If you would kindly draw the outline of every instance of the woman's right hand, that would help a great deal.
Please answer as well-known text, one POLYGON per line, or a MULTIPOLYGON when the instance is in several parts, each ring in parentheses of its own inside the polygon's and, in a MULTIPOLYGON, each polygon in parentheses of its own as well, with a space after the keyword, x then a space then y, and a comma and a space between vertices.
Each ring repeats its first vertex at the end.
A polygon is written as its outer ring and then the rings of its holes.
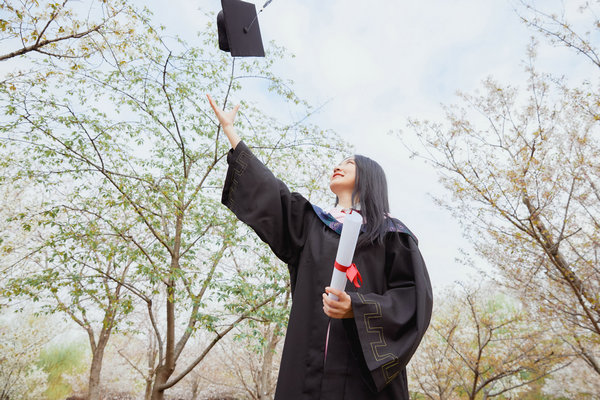
POLYGON ((211 96, 207 94, 208 99, 211 106, 225 134, 229 140, 231 145, 233 149, 235 149, 240 140, 241 140, 235 131, 233 124, 238 110, 240 106, 239 104, 233 107, 232 111, 226 112, 217 106, 214 100, 211 96))
POLYGON ((234 121, 238 110, 240 106, 239 104, 235 106, 230 112, 226 112, 217 106, 214 100, 211 96, 207 94, 208 99, 210 104, 222 127, 225 128, 229 126, 233 126, 234 121))

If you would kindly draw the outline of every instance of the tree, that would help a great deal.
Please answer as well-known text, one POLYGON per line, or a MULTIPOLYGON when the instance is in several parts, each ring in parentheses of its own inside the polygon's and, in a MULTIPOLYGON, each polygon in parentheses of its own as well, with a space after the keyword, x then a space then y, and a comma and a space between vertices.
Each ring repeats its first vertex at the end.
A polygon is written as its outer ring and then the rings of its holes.
MULTIPOLYGON (((69 198, 81 198, 94 204, 99 199, 111 209, 119 209, 136 223, 119 224, 113 214, 97 216, 113 237, 136 250, 136 268, 128 282, 113 272, 100 272, 136 296, 146 309, 157 341, 158 354, 151 398, 159 399, 198 365, 217 343, 240 323, 285 293, 287 288, 279 279, 267 280, 280 274, 268 256, 258 256, 252 265, 235 265, 244 253, 267 250, 253 235, 239 239, 240 227, 234 216, 220 205, 220 191, 228 148, 220 137, 219 127, 210 117, 204 93, 212 93, 226 107, 241 91, 243 82, 249 78, 262 79, 269 90, 303 112, 300 121, 281 123, 251 104, 244 102, 238 126, 246 141, 264 161, 278 172, 292 171, 297 185, 311 191, 323 186, 323 174, 329 171, 328 159, 336 157, 340 149, 330 148, 331 133, 303 123, 306 115, 313 111, 293 93, 287 83, 269 72, 274 60, 283 55, 282 50, 272 47, 268 59, 241 62, 217 52, 214 33, 200 35, 201 47, 195 47, 178 39, 169 44, 144 18, 138 18, 144 33, 124 45, 108 43, 110 58, 98 57, 95 64, 75 61, 67 68, 53 59, 45 60, 51 72, 42 80, 26 76, 16 78, 0 89, 7 120, 0 128, 5 142, 30 156, 22 170, 47 185, 69 192, 69 198), (189 340, 197 331, 213 336, 203 351, 187 365, 176 366, 189 340), (157 294, 162 294, 165 300, 159 309, 154 304, 157 294)), ((64 207, 53 200, 45 203, 45 223, 51 225, 64 207)), ((86 208, 68 206, 84 214, 86 208)))
MULTIPOLYGON (((445 203, 459 206, 456 213, 471 230, 470 236, 481 254, 497 267, 507 285, 520 288, 525 299, 537 308, 538 315, 546 317, 544 323, 558 335, 597 377, 600 372, 599 352, 600 344, 600 321, 598 252, 599 244, 600 165, 598 161, 598 123, 600 119, 598 86, 588 81, 567 84, 565 80, 535 71, 535 46, 530 50, 528 86, 520 90, 487 79, 484 95, 461 95, 463 105, 446 108, 447 125, 413 121, 412 125, 421 139, 426 156, 441 173, 444 184, 455 196, 456 201, 445 203)), ((549 10, 538 3, 523 0, 519 13, 526 24, 556 46, 565 46, 595 65, 600 66, 594 32, 598 31, 598 2, 565 2, 562 10, 549 10)))
POLYGON ((4 43, 3 49, 13 49, 0 54, 0 61, 4 61, 31 53, 36 53, 46 56, 61 58, 88 58, 105 47, 105 42, 110 35, 125 36, 130 28, 125 27, 119 19, 126 14, 132 15, 133 10, 128 6, 126 1, 118 0, 91 0, 82 5, 68 0, 60 2, 41 2, 37 0, 26 0, 22 1, 8 0, 1 0, 0 7, 2 14, 0 21, 0 42, 4 43))
MULTIPOLYGON (((596 399, 600 390, 600 381, 593 378, 590 379, 590 374, 584 373, 588 368, 581 359, 574 359, 573 363, 563 369, 552 374, 547 380, 540 393, 558 398, 563 398, 577 400, 596 399)), ((542 396, 529 398, 534 399, 542 396)))
POLYGON ((288 315, 292 291, 288 291, 280 303, 272 304, 270 311, 264 308, 260 311, 264 314, 246 322, 248 326, 240 328, 240 332, 234 340, 244 345, 244 349, 233 354, 225 354, 224 368, 232 373, 237 379, 239 385, 247 396, 254 400, 267 400, 273 398, 276 388, 279 356, 278 352, 282 349, 281 340, 285 333, 285 322, 288 318, 276 317, 268 314, 275 313, 288 315))
POLYGON ((525 92, 499 84, 490 79, 484 82, 485 93, 478 95, 460 95, 464 105, 445 108, 447 124, 411 120, 411 126, 423 145, 419 152, 440 171, 441 180, 454 197, 446 203, 468 230, 467 235, 473 242, 477 252, 494 266, 507 286, 519 289, 525 302, 534 305, 538 314, 546 317, 543 323, 556 332, 596 373, 600 373, 597 355, 600 333, 599 277, 598 260, 600 208, 600 171, 597 129, 600 112, 592 85, 584 83, 579 89, 570 89, 547 75, 538 73, 534 68, 534 48, 530 52, 529 79, 525 92))
POLYGON ((530 0, 520 0, 521 8, 518 12, 522 20, 526 25, 546 38, 555 46, 562 46, 574 50, 576 54, 584 57, 600 68, 600 54, 593 40, 593 32, 600 30, 600 20, 598 16, 598 1, 573 1, 562 4, 563 10, 548 10, 530 0), (568 15, 575 21, 569 21, 568 15))
POLYGON ((156 369, 158 350, 158 346, 154 332, 150 322, 146 319, 141 318, 140 324, 144 327, 141 329, 137 329, 136 335, 130 334, 125 337, 126 341, 121 344, 116 351, 118 354, 133 371, 137 377, 143 379, 145 388, 144 395, 144 400, 150 400, 152 395, 152 386, 156 369))
POLYGON ((53 233, 43 234, 43 240, 36 251, 39 257, 29 257, 29 260, 39 265, 30 273, 14 278, 9 282, 3 295, 7 297, 26 295, 33 298, 51 297, 42 308, 50 312, 63 312, 86 332, 92 353, 88 384, 88 399, 93 400, 101 398, 100 387, 100 378, 105 350, 112 332, 133 308, 131 294, 123 287, 123 283, 128 281, 128 271, 137 265, 135 252, 126 243, 115 241, 108 227, 103 227, 103 219, 110 219, 123 224, 127 222, 118 214, 120 210, 114 211, 107 207, 102 209, 103 217, 92 209, 86 208, 75 209, 71 206, 59 216, 52 216, 53 233), (119 279, 108 279, 114 275, 119 279))
MULTIPOLYGON (((7 199, 13 197, 2 213, 6 226, 2 231, 5 238, 2 254, 3 280, 0 293, 10 303, 14 297, 25 295, 43 304, 38 306, 42 311, 64 313, 87 333, 92 354, 88 386, 90 399, 100 398, 99 385, 104 351, 113 330, 132 308, 131 294, 125 290, 120 282, 125 280, 129 268, 135 264, 135 252, 124 243, 115 241, 110 227, 105 226, 104 221, 112 220, 122 224, 127 224, 122 211, 106 206, 93 210, 93 202, 81 203, 81 199, 70 198, 65 203, 50 210, 44 210, 40 196, 46 189, 39 185, 33 185, 30 180, 20 180, 21 187, 3 186, 7 199), (118 281, 107 278, 110 274, 121 277, 118 281)), ((7 168, 5 177, 9 179, 14 172, 7 168)), ((49 193, 43 197, 57 199, 49 193)))
POLYGON ((3 315, 0 327, 0 400, 15 400, 35 398, 41 397, 46 389, 46 373, 36 365, 42 348, 52 338, 48 334, 48 329, 41 329, 42 321, 48 324, 48 318, 35 318, 31 312, 23 317, 17 319, 3 315))
POLYGON ((470 400, 519 395, 529 385, 564 367, 564 358, 555 352, 556 343, 545 335, 545 329, 531 324, 527 311, 520 308, 518 304, 488 288, 475 289, 463 286, 459 293, 454 293, 445 297, 443 304, 435 315, 425 340, 410 367, 410 373, 417 385, 416 391, 433 400, 465 398, 470 400))
MULTIPOLYGON (((437 332, 439 328, 432 325, 426 334, 418 350, 408 366, 409 380, 411 384, 411 394, 415 399, 419 399, 423 398, 433 400, 451 400, 457 398, 456 392, 460 381, 460 375, 464 372, 464 368, 457 367, 455 361, 456 355, 453 351, 450 343, 444 339, 444 337, 437 332)), ((433 324, 439 327, 442 323, 448 323, 447 315, 442 316, 437 311, 433 313, 434 317, 433 324)))
MULTIPOLYGON (((3 152, 4 157, 0 162, 0 200, 3 206, 0 211, 0 292, 9 279, 14 276, 11 266, 27 255, 28 247, 38 240, 37 229, 33 229, 29 223, 23 223, 14 218, 25 209, 40 211, 38 210, 40 199, 36 198, 37 188, 29 182, 21 180, 20 184, 10 185, 6 184, 10 176, 16 173, 19 157, 12 155, 8 152, 3 152)), ((0 309, 6 304, 6 298, 0 296, 0 309)))

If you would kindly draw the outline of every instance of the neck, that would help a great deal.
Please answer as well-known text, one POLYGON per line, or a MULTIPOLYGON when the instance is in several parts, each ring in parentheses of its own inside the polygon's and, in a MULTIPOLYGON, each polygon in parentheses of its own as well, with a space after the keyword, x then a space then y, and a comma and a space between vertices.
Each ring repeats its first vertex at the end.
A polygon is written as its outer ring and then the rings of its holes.
POLYGON ((346 209, 352 208, 352 193, 344 193, 339 195, 338 196, 338 205, 343 208, 346 209))

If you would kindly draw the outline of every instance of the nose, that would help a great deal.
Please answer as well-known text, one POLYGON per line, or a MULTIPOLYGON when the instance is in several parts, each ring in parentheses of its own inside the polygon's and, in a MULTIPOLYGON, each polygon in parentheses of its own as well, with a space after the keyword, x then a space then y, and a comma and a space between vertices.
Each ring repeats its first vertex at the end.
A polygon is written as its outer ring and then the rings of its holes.
POLYGON ((341 169, 339 165, 335 166, 333 171, 334 173, 338 171, 341 171, 341 169))

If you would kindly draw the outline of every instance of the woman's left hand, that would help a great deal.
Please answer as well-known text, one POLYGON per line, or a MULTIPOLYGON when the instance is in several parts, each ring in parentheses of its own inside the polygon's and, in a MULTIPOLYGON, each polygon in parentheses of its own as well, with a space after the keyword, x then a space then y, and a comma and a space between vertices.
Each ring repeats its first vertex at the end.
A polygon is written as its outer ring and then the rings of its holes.
POLYGON ((354 317, 351 300, 350 296, 346 292, 332 288, 326 287, 324 292, 327 292, 322 295, 323 299, 323 309, 325 314, 330 317, 337 319, 352 318, 354 317), (331 298, 326 294, 330 293, 338 297, 340 300, 335 300, 331 298))

